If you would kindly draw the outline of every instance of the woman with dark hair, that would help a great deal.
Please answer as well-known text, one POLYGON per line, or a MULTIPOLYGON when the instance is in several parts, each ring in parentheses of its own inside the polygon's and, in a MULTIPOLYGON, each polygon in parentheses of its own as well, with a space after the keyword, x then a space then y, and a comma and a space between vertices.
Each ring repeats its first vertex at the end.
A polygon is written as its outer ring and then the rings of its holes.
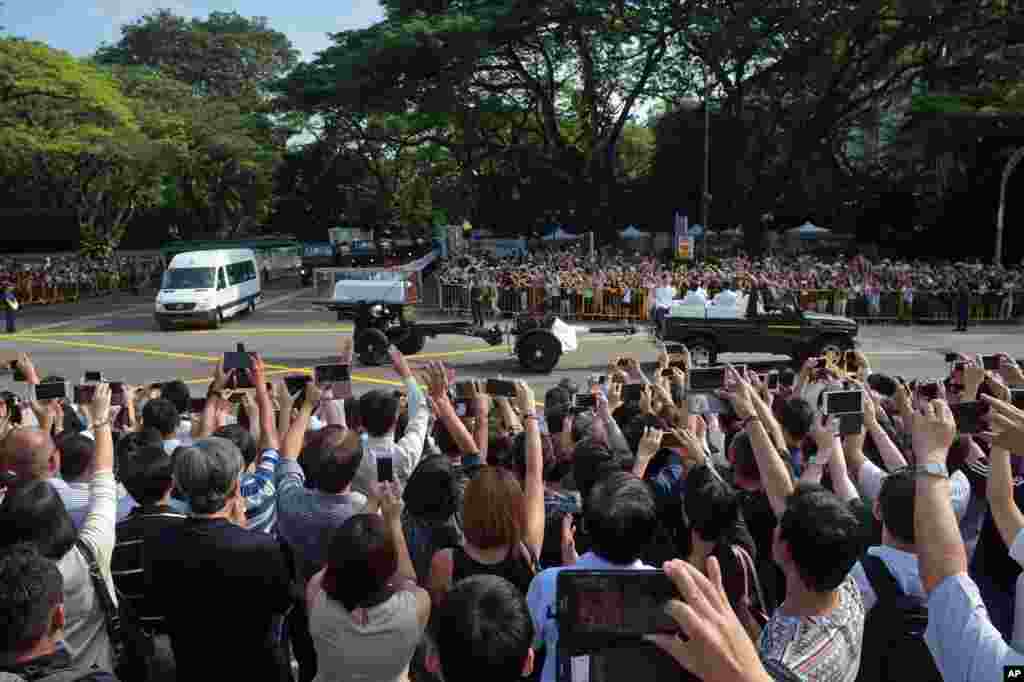
POLYGON ((704 573, 709 557, 714 556, 719 562, 726 592, 734 609, 740 614, 743 606, 767 616, 755 563, 756 551, 754 542, 743 518, 740 495, 705 463, 692 468, 686 477, 683 504, 684 521, 689 530, 689 552, 683 552, 688 562, 704 573))
POLYGON ((430 597, 416 582, 416 574, 407 550, 401 520, 403 505, 395 484, 378 484, 367 509, 372 512, 352 516, 335 532, 329 546, 326 566, 310 580, 306 592, 310 631, 317 654, 317 682, 326 682, 357 679, 366 682, 389 682, 407 679, 409 663, 426 627, 430 612, 430 597), (378 504, 383 515, 374 513, 378 504))
POLYGON ((431 563, 429 586, 433 598, 439 602, 450 587, 463 578, 478 574, 498 575, 510 581, 525 593, 534 574, 544 539, 545 522, 542 450, 541 438, 535 413, 533 391, 522 381, 516 382, 517 402, 526 424, 525 437, 526 468, 524 485, 509 470, 499 466, 483 466, 466 488, 462 503, 460 519, 464 538, 463 546, 437 552, 431 563))
POLYGON ((110 392, 108 384, 99 384, 91 405, 83 405, 93 429, 96 441, 93 479, 90 483, 90 505, 77 537, 72 521, 59 496, 48 481, 35 481, 9 489, 0 507, 0 548, 23 542, 31 543, 46 557, 56 562, 63 578, 65 620, 64 643, 75 667, 85 669, 95 666, 108 671, 114 670, 103 609, 91 579, 89 561, 83 548, 96 559, 110 594, 115 594, 111 574, 111 560, 115 539, 116 487, 113 470, 114 452, 110 419, 110 392))

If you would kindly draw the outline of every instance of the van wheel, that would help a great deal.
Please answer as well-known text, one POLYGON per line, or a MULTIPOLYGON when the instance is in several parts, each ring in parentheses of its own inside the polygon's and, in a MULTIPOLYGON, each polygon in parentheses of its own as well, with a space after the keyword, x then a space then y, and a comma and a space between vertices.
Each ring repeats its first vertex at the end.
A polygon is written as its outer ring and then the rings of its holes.
POLYGON ((158 317, 156 320, 157 326, 160 331, 171 331, 173 327, 167 320, 158 317))
POLYGON ((249 302, 249 304, 247 310, 248 315, 249 314, 253 314, 256 310, 256 303, 255 299, 254 299, 249 302))
POLYGON ((356 334, 354 341, 354 351, 365 366, 378 366, 384 364, 388 359, 389 340, 382 330, 370 327, 363 329, 356 334))
POLYGON ((223 323, 223 317, 222 312, 219 308, 215 310, 211 320, 210 327, 213 329, 219 329, 223 323))

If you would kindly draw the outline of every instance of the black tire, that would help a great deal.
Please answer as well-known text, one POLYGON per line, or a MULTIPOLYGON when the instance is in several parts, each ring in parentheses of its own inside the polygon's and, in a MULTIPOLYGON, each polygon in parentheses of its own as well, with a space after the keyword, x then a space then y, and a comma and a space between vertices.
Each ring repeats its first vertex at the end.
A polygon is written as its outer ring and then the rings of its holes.
POLYGON ((815 357, 822 357, 831 352, 840 354, 848 350, 852 350, 854 347, 853 343, 847 338, 840 336, 827 336, 817 342, 813 349, 815 357))
POLYGON ((690 352, 692 361, 695 367, 705 367, 717 365, 717 348, 713 342, 701 336, 685 340, 684 344, 690 352))
POLYGON ((378 366, 384 364, 388 358, 388 350, 389 342, 383 331, 375 328, 365 328, 358 332, 354 341, 354 349, 360 360, 365 366, 378 366))
POLYGON ((156 321, 157 326, 160 331, 170 331, 173 329, 173 325, 165 319, 157 316, 156 321))
POLYGON ((519 339, 517 346, 517 354, 522 368, 526 370, 541 373, 549 373, 558 363, 562 350, 560 342, 549 330, 536 330, 519 339))
POLYGON ((213 313, 211 317, 210 325, 211 329, 219 329, 223 323, 223 316, 221 311, 218 307, 213 313))
POLYGON ((340 310, 336 312, 337 318, 338 322, 343 321, 346 319, 344 314, 340 310))
MULTIPOLYGON (((396 331, 405 335, 395 342, 395 345, 402 354, 408 356, 416 355, 423 350, 426 342, 426 338, 424 334, 414 329, 405 329, 407 330, 396 329, 396 331)), ((396 332, 396 338, 399 336, 396 332)))

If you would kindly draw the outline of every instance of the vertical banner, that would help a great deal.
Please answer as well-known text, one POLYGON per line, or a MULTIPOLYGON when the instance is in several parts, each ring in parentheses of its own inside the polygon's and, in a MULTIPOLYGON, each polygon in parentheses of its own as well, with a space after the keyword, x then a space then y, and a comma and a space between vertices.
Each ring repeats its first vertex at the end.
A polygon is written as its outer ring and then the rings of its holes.
POLYGON ((677 241, 677 257, 684 260, 692 260, 694 257, 694 240, 692 237, 684 236, 677 241))

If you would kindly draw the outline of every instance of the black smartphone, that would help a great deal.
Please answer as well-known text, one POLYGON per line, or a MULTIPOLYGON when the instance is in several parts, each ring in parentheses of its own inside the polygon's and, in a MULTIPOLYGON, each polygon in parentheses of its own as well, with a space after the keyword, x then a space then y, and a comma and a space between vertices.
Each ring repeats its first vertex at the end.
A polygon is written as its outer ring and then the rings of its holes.
POLYGON ((499 397, 516 398, 516 386, 514 382, 506 380, 492 379, 487 379, 485 391, 489 395, 499 397))
POLYGON ((950 352, 945 354, 945 363, 950 364, 955 363, 959 361, 959 354, 950 352))
POLYGON ((68 384, 65 382, 50 382, 52 383, 39 384, 34 387, 34 396, 36 400, 47 400, 66 399, 68 396, 68 384))
POLYGON ((663 570, 572 570, 559 573, 556 584, 557 604, 555 617, 558 623, 560 640, 568 649, 578 652, 600 650, 625 640, 637 640, 648 634, 678 632, 678 625, 665 611, 665 603, 678 596, 677 590, 663 570))
POLYGON ((837 415, 863 412, 863 393, 859 390, 845 390, 843 391, 830 391, 825 394, 825 413, 831 415, 837 415))
POLYGON ((224 372, 235 370, 248 370, 252 369, 252 358, 251 354, 243 350, 232 352, 224 352, 224 372))
POLYGON ((189 407, 190 413, 194 414, 198 414, 202 413, 205 409, 206 404, 207 400, 204 396, 199 398, 190 398, 189 407))
POLYGON ((98 371, 86 371, 84 374, 84 382, 99 382, 103 381, 102 373, 98 371))
POLYGON ((675 376, 675 374, 673 368, 669 367, 670 368, 663 369, 661 375, 661 376, 671 378, 675 376))
POLYGON ((779 388, 780 380, 780 375, 776 372, 772 372, 767 375, 766 383, 769 390, 776 390, 779 388))
POLYGON ((988 404, 980 401, 973 401, 955 404, 950 406, 951 411, 957 425, 958 432, 962 434, 975 434, 983 430, 984 426, 983 422, 984 418, 988 411, 988 404))
POLYGON ((389 482, 393 481, 393 461, 391 457, 379 457, 377 460, 377 474, 378 482, 389 482))
POLYGON ((85 384, 83 385, 76 385, 73 390, 73 402, 80 405, 91 403, 95 395, 96 385, 92 384, 85 384))
POLYGON ((124 382, 110 382, 109 385, 111 393, 111 406, 123 406, 126 401, 125 385, 124 382))
POLYGON ((938 382, 930 381, 930 382, 920 385, 918 391, 923 399, 931 401, 939 398, 940 391, 938 382))
POLYGON ((982 357, 983 367, 986 371, 997 371, 1000 366, 1000 359, 998 355, 987 355, 982 357))
POLYGON ((454 391, 456 400, 466 401, 472 399, 474 393, 471 380, 454 383, 454 391))
POLYGON ((624 402, 639 401, 642 399, 644 386, 641 384, 627 384, 623 386, 621 395, 624 402))
POLYGON ((666 344, 665 349, 667 354, 672 355, 680 355, 685 353, 685 346, 682 344, 666 344))
POLYGON ((687 375, 687 388, 689 392, 705 393, 720 390, 725 388, 727 367, 714 367, 712 368, 694 368, 687 375))
POLYGON ((873 374, 868 377, 867 382, 868 386, 873 390, 884 397, 891 398, 896 395, 897 385, 895 380, 887 375, 877 374, 873 374))
POLYGON ((13 373, 13 381, 18 382, 25 382, 27 378, 22 371, 18 364, 18 361, 10 361, 10 368, 13 373))
POLYGON ((593 409, 596 405, 596 396, 591 393, 578 393, 574 395, 573 404, 573 408, 578 411, 581 411, 593 409))
POLYGON ((332 364, 334 365, 322 365, 314 367, 314 381, 319 386, 326 386, 338 382, 351 381, 350 365, 332 364))
POLYGON ((1013 406, 1018 408, 1024 410, 1024 389, 1010 389, 1011 398, 1011 402, 1013 406))
POLYGON ((864 426, 864 417, 863 413, 846 413, 837 415, 838 427, 838 432, 840 436, 846 436, 859 434, 864 426))
POLYGON ((306 375, 289 375, 284 378, 286 389, 289 395, 294 396, 297 394, 302 393, 303 398, 306 386, 306 384, 310 381, 310 377, 306 375))

